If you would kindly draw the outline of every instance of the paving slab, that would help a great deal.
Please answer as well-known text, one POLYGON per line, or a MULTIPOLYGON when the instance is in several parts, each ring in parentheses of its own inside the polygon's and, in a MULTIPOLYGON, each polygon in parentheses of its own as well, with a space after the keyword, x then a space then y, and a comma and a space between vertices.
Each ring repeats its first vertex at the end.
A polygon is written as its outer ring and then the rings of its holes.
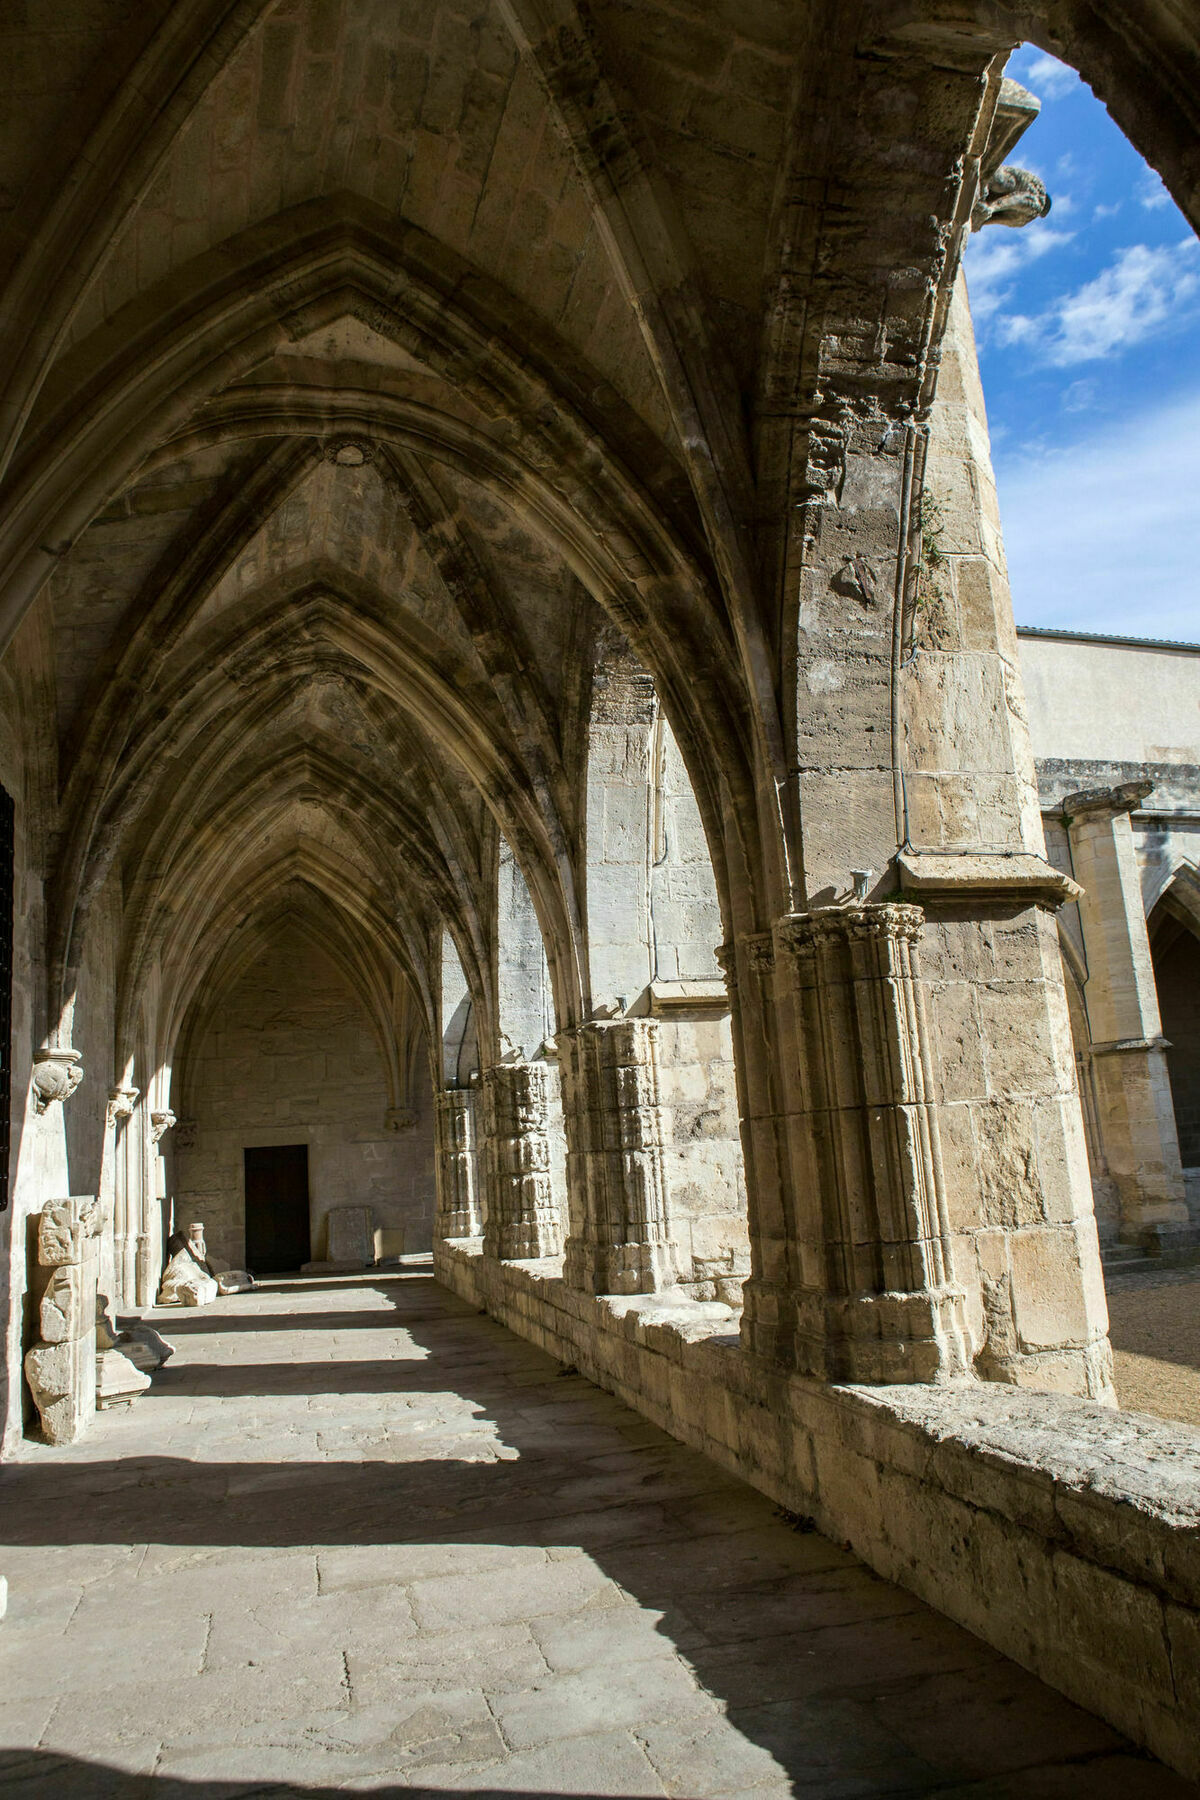
POLYGON ((815 1533, 796 1532, 768 1501, 417 1273, 273 1285, 169 1322, 177 1353, 133 1409, 103 1414, 77 1446, 30 1445, 0 1473, 0 1559, 11 1581, 10 1617, 0 1632, 0 1791, 30 1800, 179 1800, 469 1793, 731 1800, 933 1794, 988 1800, 1196 1800, 1196 1791, 1126 1745, 1115 1733, 815 1533))

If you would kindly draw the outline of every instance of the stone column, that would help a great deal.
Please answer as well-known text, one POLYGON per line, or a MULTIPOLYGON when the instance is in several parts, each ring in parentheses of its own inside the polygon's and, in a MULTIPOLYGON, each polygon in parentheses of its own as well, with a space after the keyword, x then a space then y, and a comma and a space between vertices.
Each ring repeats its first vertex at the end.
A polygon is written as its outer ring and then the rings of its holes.
POLYGON ((774 988, 782 1035, 800 1073, 785 1126, 792 1184, 816 1200, 797 1230, 795 1276, 782 1314, 777 1291, 751 1281, 746 1289, 745 1341, 810 1372, 849 1381, 929 1381, 964 1375, 970 1366, 964 1295, 954 1275, 926 1004, 917 948, 925 922, 920 907, 906 904, 847 904, 786 917, 774 929, 774 988))
POLYGON ((469 1088, 442 1089, 436 1096, 437 1184, 438 1208, 435 1223, 435 1239, 440 1240, 478 1237, 482 1229, 476 1187, 475 1091, 469 1088))
POLYGON ((565 1254, 564 1277, 573 1288, 592 1293, 627 1294, 653 1292, 675 1283, 677 1273, 669 1229, 664 1146, 670 1135, 669 1113, 661 1104, 657 1055, 657 1022, 646 1017, 592 1020, 557 1038, 563 1070, 572 1220, 565 1254))
POLYGON ((104 1213, 91 1195, 47 1202, 39 1218, 38 1264, 49 1273, 39 1304, 40 1340, 25 1357, 25 1374, 39 1411, 45 1437, 52 1443, 70 1443, 84 1430, 96 1407, 96 1329, 99 1244, 104 1213))
POLYGON ((482 1073, 482 1091, 486 1169, 487 1216, 484 1228, 484 1253, 503 1260, 535 1259, 559 1255, 562 1245, 561 1221, 552 1188, 549 1125, 550 1071, 545 1061, 513 1061, 496 1064, 482 1073))
POLYGON ((176 1116, 170 1106, 149 1111, 149 1131, 144 1140, 142 1227, 138 1238, 137 1259, 137 1305, 142 1307, 153 1305, 164 1264, 163 1204, 167 1198, 166 1163, 162 1140, 177 1124, 176 1116))
POLYGON ((1045 209, 1046 194, 1000 170, 1029 104, 964 57, 953 69, 878 12, 871 55, 847 51, 838 73, 843 123, 786 190, 808 267, 822 270, 790 317, 784 292, 776 341, 789 346, 756 439, 759 508, 778 549, 778 610, 786 625, 787 797, 799 844, 788 862, 789 895, 746 910, 735 948, 753 1270, 743 1322, 746 1344, 793 1367, 879 1379, 934 1379, 970 1367, 994 1379, 1111 1399, 1107 1317, 1053 911, 1072 886, 1047 864, 966 284, 951 281, 964 229, 982 195, 982 218, 1010 219, 1045 209), (901 929, 878 914, 865 941, 838 926, 798 924, 852 903, 918 905, 927 917, 918 976, 901 929), (937 109, 911 106, 935 82, 937 109), (858 1044, 859 1073, 845 1063, 846 1041, 858 1044))
POLYGON ((1158 1002, 1130 817, 1153 787, 1147 780, 1067 796, 1062 809, 1070 843, 1074 873, 1083 890, 1078 902, 1088 970, 1084 993, 1091 1038, 1090 1051, 1104 1155, 1117 1190, 1121 1214, 1120 1240, 1157 1252, 1194 1243, 1199 1234, 1190 1226, 1158 1002))
POLYGON ((114 1291, 110 1297, 118 1307, 131 1307, 140 1303, 137 1278, 139 1252, 143 1231, 143 1183, 129 1136, 140 1089, 126 1084, 118 1084, 109 1091, 106 1121, 111 1142, 114 1291))

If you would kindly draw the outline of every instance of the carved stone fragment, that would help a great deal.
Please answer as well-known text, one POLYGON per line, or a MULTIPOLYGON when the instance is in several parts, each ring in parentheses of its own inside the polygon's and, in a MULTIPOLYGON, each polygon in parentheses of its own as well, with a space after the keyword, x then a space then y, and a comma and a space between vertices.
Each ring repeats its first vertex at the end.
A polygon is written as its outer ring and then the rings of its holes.
POLYGON ((158 1296, 158 1305, 199 1306, 209 1304, 216 1299, 219 1290, 216 1277, 208 1262, 202 1223, 193 1223, 186 1234, 176 1233, 168 1244, 174 1253, 164 1273, 158 1296))
POLYGON ((25 1374, 39 1412, 44 1434, 50 1443, 70 1443, 81 1433, 94 1409, 96 1393, 96 1330, 98 1242, 104 1214, 92 1196, 47 1202, 38 1221, 38 1259, 40 1266, 51 1270, 39 1309, 41 1340, 25 1355, 25 1374))

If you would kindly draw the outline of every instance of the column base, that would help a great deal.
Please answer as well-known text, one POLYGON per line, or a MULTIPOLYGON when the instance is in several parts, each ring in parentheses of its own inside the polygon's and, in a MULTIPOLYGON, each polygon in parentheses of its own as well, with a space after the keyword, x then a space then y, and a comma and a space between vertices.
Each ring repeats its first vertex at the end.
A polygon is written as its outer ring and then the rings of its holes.
POLYGON ((794 1290, 752 1279, 743 1288, 742 1342, 745 1348, 793 1370, 834 1382, 871 1384, 932 1383, 965 1378, 972 1374, 964 1292, 950 1287, 915 1293, 888 1292, 853 1296, 832 1296, 813 1290, 794 1290))
POLYGON ((671 1245, 642 1242, 608 1246, 592 1244, 578 1238, 569 1238, 566 1242, 563 1275, 566 1284, 578 1292, 599 1295, 627 1295, 659 1292, 677 1284, 675 1261, 671 1245))
POLYGON ((493 1233, 485 1229, 482 1239, 484 1253, 498 1261, 520 1261, 541 1260, 556 1257, 561 1253, 561 1239, 557 1220, 522 1220, 506 1224, 493 1233))
POLYGON ((435 1224, 435 1235, 441 1239, 459 1240, 482 1237, 482 1227, 474 1210, 463 1209, 450 1212, 436 1219, 435 1224))
POLYGON ((1200 1225, 1167 1221, 1139 1227, 1121 1227, 1118 1243, 1142 1249, 1147 1255, 1155 1257, 1190 1251, 1200 1247, 1200 1225))

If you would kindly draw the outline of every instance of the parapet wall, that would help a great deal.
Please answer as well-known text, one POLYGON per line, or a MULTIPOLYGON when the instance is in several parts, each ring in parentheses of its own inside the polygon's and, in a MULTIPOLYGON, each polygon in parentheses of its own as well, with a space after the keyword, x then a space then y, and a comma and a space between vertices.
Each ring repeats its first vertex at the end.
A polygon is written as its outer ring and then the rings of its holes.
POLYGON ((736 1316, 728 1307, 655 1297, 592 1297, 567 1288, 556 1263, 498 1263, 461 1244, 435 1247, 435 1273, 445 1285, 737 1475, 849 1546, 879 1573, 903 1585, 1185 1774, 1200 1778, 1200 1432, 1072 1398, 974 1382, 944 1386, 835 1387, 773 1368, 739 1347, 736 1316))

